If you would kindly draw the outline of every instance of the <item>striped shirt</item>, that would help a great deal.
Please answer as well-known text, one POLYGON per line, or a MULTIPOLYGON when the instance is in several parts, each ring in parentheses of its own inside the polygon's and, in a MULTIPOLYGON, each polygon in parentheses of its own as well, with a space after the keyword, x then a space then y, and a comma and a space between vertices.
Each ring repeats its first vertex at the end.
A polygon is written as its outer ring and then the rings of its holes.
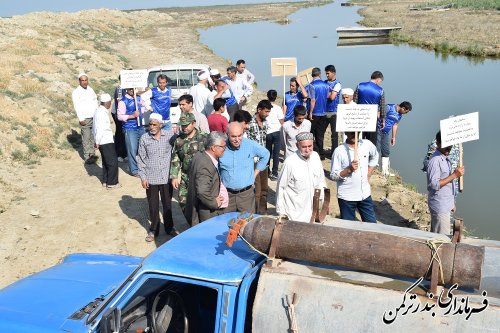
POLYGON ((142 181, 147 180, 152 185, 156 185, 167 184, 169 180, 169 173, 171 158, 172 147, 169 141, 173 134, 169 131, 161 130, 160 140, 158 140, 148 132, 142 135, 140 139, 139 145, 137 162, 139 170, 138 173, 142 181))

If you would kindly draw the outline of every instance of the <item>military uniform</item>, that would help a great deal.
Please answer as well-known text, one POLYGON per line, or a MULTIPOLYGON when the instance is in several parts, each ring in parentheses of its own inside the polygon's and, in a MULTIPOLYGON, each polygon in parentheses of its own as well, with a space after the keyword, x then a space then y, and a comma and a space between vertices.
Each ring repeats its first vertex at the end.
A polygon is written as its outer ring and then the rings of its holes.
MULTIPOLYGON (((181 178, 178 191, 179 201, 182 210, 184 211, 187 199, 187 193, 189 181, 189 171, 192 158, 199 151, 204 151, 204 141, 208 134, 199 131, 195 129, 196 133, 191 139, 182 133, 177 137, 173 145, 172 160, 170 170, 170 179, 177 179, 181 172, 181 178)), ((183 113, 179 121, 179 125, 186 125, 194 121, 194 115, 191 113, 183 113)))

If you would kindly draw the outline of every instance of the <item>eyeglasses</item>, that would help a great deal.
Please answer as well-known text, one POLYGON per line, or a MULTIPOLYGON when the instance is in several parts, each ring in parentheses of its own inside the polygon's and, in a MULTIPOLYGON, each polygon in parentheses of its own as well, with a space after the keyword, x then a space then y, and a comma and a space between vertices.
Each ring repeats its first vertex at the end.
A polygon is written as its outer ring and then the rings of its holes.
POLYGON ((217 147, 221 148, 225 151, 227 147, 224 145, 225 146, 218 145, 214 145, 217 147))

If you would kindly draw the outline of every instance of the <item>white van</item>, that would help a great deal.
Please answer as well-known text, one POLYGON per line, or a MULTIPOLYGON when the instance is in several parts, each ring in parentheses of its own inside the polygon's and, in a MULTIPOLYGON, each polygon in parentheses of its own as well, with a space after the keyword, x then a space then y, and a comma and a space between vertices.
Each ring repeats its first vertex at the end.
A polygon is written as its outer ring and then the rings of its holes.
POLYGON ((152 88, 157 86, 157 76, 164 73, 168 78, 168 85, 172 91, 172 98, 170 112, 170 118, 173 124, 177 124, 181 112, 178 106, 178 98, 184 94, 188 94, 191 87, 197 84, 197 73, 201 70, 205 70, 210 71, 210 67, 205 64, 171 64, 169 65, 161 65, 148 69, 148 86, 152 88))

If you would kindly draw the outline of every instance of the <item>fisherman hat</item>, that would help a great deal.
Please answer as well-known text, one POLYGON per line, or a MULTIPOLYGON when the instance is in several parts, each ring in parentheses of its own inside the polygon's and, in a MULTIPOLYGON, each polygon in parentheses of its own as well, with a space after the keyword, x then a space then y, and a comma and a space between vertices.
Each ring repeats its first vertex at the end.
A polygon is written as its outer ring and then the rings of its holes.
POLYGON ((341 90, 342 94, 342 95, 346 95, 353 96, 354 92, 353 89, 349 88, 344 88, 341 90))
POLYGON ((312 133, 310 132, 301 132, 296 135, 296 140, 297 142, 309 140, 314 140, 314 137, 312 133))
POLYGON ((209 78, 210 74, 207 70, 200 70, 197 74, 198 81, 200 81, 205 80, 209 78))
POLYGON ((211 69, 210 71, 210 75, 213 76, 220 75, 220 74, 219 70, 215 69, 211 69))
POLYGON ((182 112, 178 124, 181 126, 185 126, 190 124, 194 121, 196 121, 194 114, 191 112, 182 112))
POLYGON ((157 121, 161 123, 163 122, 162 115, 158 113, 152 113, 149 118, 149 123, 154 122, 152 121, 157 121))
POLYGON ((111 96, 109 94, 105 93, 100 95, 100 101, 101 103, 110 102, 111 100, 111 96))

